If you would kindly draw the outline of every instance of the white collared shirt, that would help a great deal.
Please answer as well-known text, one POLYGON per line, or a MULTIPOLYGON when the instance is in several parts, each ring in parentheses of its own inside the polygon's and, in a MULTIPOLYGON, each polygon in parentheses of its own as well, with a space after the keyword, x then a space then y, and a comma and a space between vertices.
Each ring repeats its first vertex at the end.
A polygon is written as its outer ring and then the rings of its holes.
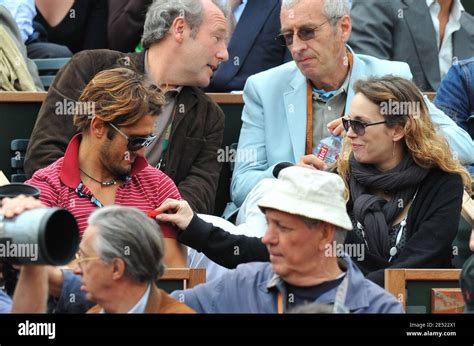
POLYGON ((128 312, 129 314, 133 313, 137 313, 140 314, 145 312, 146 306, 150 295, 151 289, 151 284, 149 284, 146 291, 145 292, 141 299, 137 302, 135 306, 131 308, 128 312))
MULTIPOLYGON (((236 7, 234 11, 233 10, 233 14, 235 18, 235 22, 238 23, 243 12, 247 4, 248 0, 242 0, 242 3, 236 7)), ((228 0, 227 3, 229 3, 228 0)))
POLYGON ((14 19, 18 26, 23 42, 26 42, 30 35, 34 33, 33 23, 33 19, 37 14, 35 6, 35 0, 10 1, 12 0, 0 0, 0 5, 4 6, 9 11, 11 15, 14 19))
POLYGON ((443 42, 440 42, 440 25, 438 16, 440 11, 440 6, 437 0, 426 0, 426 3, 429 9, 432 21, 435 29, 438 49, 439 50, 438 55, 439 59, 440 73, 441 81, 444 77, 453 63, 453 42, 453 34, 461 28, 460 19, 464 8, 459 0, 454 0, 452 6, 448 22, 446 26, 443 42))
MULTIPOLYGON (((138 314, 145 313, 146 306, 150 295, 151 289, 151 284, 149 284, 144 294, 140 299, 128 312, 128 314, 136 313, 138 314)), ((100 313, 106 313, 104 309, 102 309, 100 313)))
POLYGON ((243 0, 241 5, 240 5, 235 9, 234 14, 237 23, 238 23, 245 8, 247 4, 248 0, 243 0))

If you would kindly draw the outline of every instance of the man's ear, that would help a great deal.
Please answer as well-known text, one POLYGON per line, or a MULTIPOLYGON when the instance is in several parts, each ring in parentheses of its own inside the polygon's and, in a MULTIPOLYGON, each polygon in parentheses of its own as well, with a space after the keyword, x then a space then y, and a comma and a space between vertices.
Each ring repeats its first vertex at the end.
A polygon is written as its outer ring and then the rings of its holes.
POLYGON ((322 223, 320 227, 321 233, 321 238, 319 243, 321 247, 320 250, 325 250, 327 244, 332 244, 334 238, 335 230, 335 226, 332 224, 325 222, 321 221, 321 223, 322 223))
POLYGON ((350 16, 346 15, 339 19, 339 27, 341 31, 341 38, 343 42, 347 43, 351 34, 352 29, 352 25, 350 16))
POLYGON ((114 258, 112 262, 112 277, 114 280, 118 280, 124 277, 125 273, 125 270, 126 266, 124 261, 120 258, 114 258))
POLYGON ((188 27, 188 26, 184 18, 184 16, 179 16, 174 19, 174 20, 171 26, 170 31, 170 32, 173 36, 177 42, 182 43, 184 39, 185 32, 188 27))
POLYGON ((106 127, 106 123, 102 120, 95 116, 94 116, 91 121, 90 127, 89 130, 91 135, 99 139, 103 137, 106 133, 108 130, 106 127))

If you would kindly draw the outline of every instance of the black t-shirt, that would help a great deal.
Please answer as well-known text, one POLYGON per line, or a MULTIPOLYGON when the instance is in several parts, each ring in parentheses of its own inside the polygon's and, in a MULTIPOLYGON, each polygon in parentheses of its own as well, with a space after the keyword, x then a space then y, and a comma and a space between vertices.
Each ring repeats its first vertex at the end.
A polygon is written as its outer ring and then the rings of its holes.
POLYGON ((288 305, 288 309, 294 308, 295 306, 305 304, 311 304, 322 295, 327 292, 339 286, 343 280, 345 276, 345 274, 332 281, 327 281, 315 286, 311 286, 305 287, 296 286, 286 283, 288 297, 287 298, 288 305))
POLYGON ((84 50, 107 48, 107 0, 77 0, 63 19, 56 27, 50 27, 48 23, 43 17, 40 11, 37 9, 37 15, 34 20, 43 26, 47 33, 48 42, 55 43, 66 46, 74 53, 84 50))

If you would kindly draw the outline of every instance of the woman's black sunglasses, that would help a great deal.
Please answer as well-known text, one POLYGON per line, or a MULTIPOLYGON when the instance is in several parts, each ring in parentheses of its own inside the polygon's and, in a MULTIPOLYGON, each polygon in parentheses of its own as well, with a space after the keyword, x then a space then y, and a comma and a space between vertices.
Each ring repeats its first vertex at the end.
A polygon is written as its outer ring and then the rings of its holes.
POLYGON ((368 127, 380 124, 382 124, 386 123, 386 121, 373 123, 369 123, 369 124, 356 120, 351 120, 344 118, 342 118, 342 123, 345 130, 347 133, 351 127, 355 134, 359 136, 363 136, 365 133, 365 128, 368 127))

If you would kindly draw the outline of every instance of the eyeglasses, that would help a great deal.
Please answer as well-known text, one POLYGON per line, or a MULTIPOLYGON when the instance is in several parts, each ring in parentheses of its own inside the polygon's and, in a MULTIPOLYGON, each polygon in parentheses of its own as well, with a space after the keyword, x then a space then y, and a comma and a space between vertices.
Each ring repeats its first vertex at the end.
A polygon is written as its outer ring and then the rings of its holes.
POLYGON ((382 124, 386 123, 386 121, 371 123, 368 124, 357 120, 351 120, 344 118, 342 118, 342 123, 344 128, 346 132, 348 132, 350 127, 358 136, 363 136, 365 133, 365 128, 368 127, 380 124, 382 124))
POLYGON ((78 251, 75 255, 76 262, 79 267, 82 268, 81 263, 87 261, 97 260, 101 258, 97 256, 83 257, 81 256, 79 252, 78 251))
MULTIPOLYGON (((315 33, 325 24, 331 21, 331 20, 341 18, 339 17, 334 17, 324 21, 324 22, 317 26, 311 28, 307 27, 301 27, 296 33, 299 39, 303 41, 307 41, 314 38, 316 34, 315 33)), ((282 33, 275 38, 282 46, 286 46, 290 47, 293 43, 294 36, 294 32, 285 32, 287 33, 282 33)))
POLYGON ((128 150, 133 151, 137 151, 143 148, 144 147, 148 147, 157 137, 156 135, 152 135, 147 137, 132 136, 128 136, 117 128, 113 123, 108 123, 112 128, 124 137, 128 141, 127 148, 128 150))

